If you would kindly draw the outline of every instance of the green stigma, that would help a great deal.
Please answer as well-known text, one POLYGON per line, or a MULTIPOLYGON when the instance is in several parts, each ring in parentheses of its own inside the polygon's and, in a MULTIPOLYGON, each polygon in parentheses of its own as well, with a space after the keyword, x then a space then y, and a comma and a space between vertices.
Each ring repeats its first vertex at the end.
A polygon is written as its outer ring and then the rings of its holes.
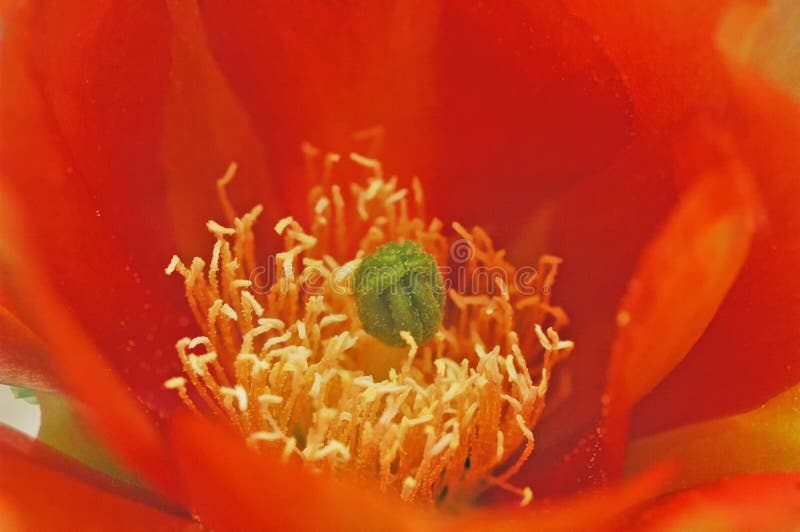
POLYGON ((399 243, 392 242, 379 247, 376 252, 365 258, 357 269, 354 276, 354 290, 360 319, 366 331, 388 345, 401 346, 406 344, 400 335, 401 330, 409 332, 418 345, 425 343, 433 336, 442 320, 442 312, 444 301, 444 283, 436 262, 432 256, 424 251, 419 243, 412 241, 406 241, 399 243))

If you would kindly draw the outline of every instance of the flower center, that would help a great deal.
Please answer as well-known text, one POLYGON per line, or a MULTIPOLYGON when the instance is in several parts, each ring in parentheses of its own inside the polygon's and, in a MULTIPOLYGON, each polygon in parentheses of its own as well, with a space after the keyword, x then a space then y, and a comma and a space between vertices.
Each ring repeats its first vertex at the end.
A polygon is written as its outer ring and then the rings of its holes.
MULTIPOLYGON (((445 237, 441 220, 424 218, 423 188, 415 178, 410 189, 398 187, 398 178, 385 179, 379 161, 352 154, 351 159, 372 173, 364 185, 352 184, 347 201, 339 185, 316 186, 309 194, 312 221, 309 232, 290 216, 279 221, 274 230, 284 238, 284 250, 268 260, 268 265, 257 265, 253 226, 262 210, 261 205, 237 218, 225 191, 235 172, 234 164, 218 183, 220 199, 229 219, 227 227, 210 220, 207 226, 215 240, 209 263, 197 257, 187 266, 174 256, 165 273, 184 276, 187 300, 203 335, 176 342, 185 375, 169 379, 164 386, 176 390, 188 408, 230 422, 255 449, 278 449, 287 460, 297 456, 312 469, 369 480, 406 501, 451 503, 471 497, 493 484, 518 493, 526 505, 533 496, 529 487, 516 488, 508 481, 529 457, 535 444, 532 430, 542 412, 552 365, 572 350, 572 342, 559 340, 557 329, 568 321, 564 312, 549 301, 560 258, 543 256, 536 269, 518 269, 509 264, 482 229, 452 224, 452 235, 445 237), (368 312, 360 315, 353 275, 365 258, 389 242, 434 259, 442 272, 447 291, 440 320, 406 331, 402 319, 386 334, 396 341, 383 342, 368 312)), ((322 159, 326 183, 337 155, 329 154, 322 159)), ((315 165, 317 150, 306 150, 315 165)))

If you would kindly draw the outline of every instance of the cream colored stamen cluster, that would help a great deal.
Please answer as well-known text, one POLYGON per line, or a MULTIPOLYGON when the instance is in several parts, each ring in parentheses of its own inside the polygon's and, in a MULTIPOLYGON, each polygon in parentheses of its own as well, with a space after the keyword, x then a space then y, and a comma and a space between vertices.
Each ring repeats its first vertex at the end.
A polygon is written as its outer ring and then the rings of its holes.
MULTIPOLYGON (((553 257, 542 257, 534 285, 537 294, 526 295, 511 282, 516 271, 479 227, 469 231, 454 223, 451 237, 444 237, 439 219, 423 220, 423 189, 415 179, 410 190, 398 187, 397 178, 385 179, 379 162, 354 154, 350 158, 369 174, 364 184, 352 184, 346 194, 338 185, 314 187, 309 196, 311 228, 308 232, 293 218, 281 219, 273 229, 284 238, 284 250, 277 254, 271 287, 261 291, 264 270, 257 267, 253 228, 261 206, 237 218, 224 191, 234 172, 220 180, 219 193, 229 219, 225 225, 210 221, 207 226, 215 240, 209 263, 197 257, 187 266, 174 256, 166 270, 184 277, 187 299, 203 335, 179 340, 177 349, 185 374, 166 381, 165 387, 176 390, 188 407, 230 421, 255 449, 278 449, 287 459, 296 455, 312 468, 377 483, 383 491, 394 492, 404 501, 448 502, 467 497, 494 484, 519 493, 525 505, 532 497, 530 488, 514 488, 508 481, 532 452, 534 444, 532 429, 541 414, 552 366, 573 348, 571 342, 560 340, 556 330, 567 321, 562 310, 550 304, 550 291, 559 261, 553 257), (449 266, 469 280, 482 269, 506 274, 487 276, 463 291, 449 290, 444 322, 434 339, 421 347, 406 333, 407 349, 389 348, 363 332, 349 283, 361 259, 387 241, 415 239, 444 267, 449 266), (449 247, 455 242, 469 247, 465 262, 453 262, 449 247)), ((321 157, 325 182, 338 155, 321 157)), ((312 164, 318 163, 316 150, 305 150, 312 164)))

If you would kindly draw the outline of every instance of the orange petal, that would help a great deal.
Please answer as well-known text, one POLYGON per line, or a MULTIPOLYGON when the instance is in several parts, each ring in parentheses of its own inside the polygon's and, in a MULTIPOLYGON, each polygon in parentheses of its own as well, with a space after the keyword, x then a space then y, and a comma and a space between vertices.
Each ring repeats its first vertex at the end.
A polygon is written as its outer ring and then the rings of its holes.
POLYGON ((628 449, 625 466, 628 472, 636 472, 664 459, 673 459, 680 468, 679 473, 666 489, 670 491, 720 479, 726 476, 773 471, 800 471, 800 418, 797 414, 800 403, 800 386, 796 386, 772 399, 761 407, 746 413, 678 428, 633 441, 628 449))
POLYGON ((448 523, 449 530, 524 530, 551 531, 603 529, 609 527, 656 494, 672 475, 672 468, 667 465, 659 465, 631 479, 605 489, 595 490, 568 498, 548 500, 538 503, 529 509, 519 509, 497 508, 471 512, 448 523))
POLYGON ((630 530, 795 530, 800 519, 800 474, 795 473, 789 474, 772 473, 728 478, 714 484, 701 486, 667 497, 648 508, 632 524, 630 530))
POLYGON ((57 388, 46 353, 46 349, 42 340, 9 309, 0 305, 0 382, 9 385, 48 390, 57 388))
POLYGON ((800 41, 798 37, 797 29, 800 25, 800 6, 792 0, 777 0, 769 2, 751 0, 734 3, 729 10, 724 19, 718 35, 718 41, 722 50, 730 57, 752 69, 793 95, 796 99, 800 97, 800 74, 796 68, 800 61, 800 41))
POLYGON ((285 465, 272 455, 258 455, 246 447, 241 438, 229 434, 206 419, 198 416, 183 415, 174 420, 171 432, 175 455, 188 495, 191 508, 208 527, 217 530, 260 530, 276 528, 297 530, 340 529, 393 530, 426 530, 432 527, 430 516, 415 508, 332 480, 326 475, 313 475, 296 463, 285 465))
POLYGON ((0 428, 0 497, 0 522, 5 530, 194 530, 200 527, 190 519, 165 506, 140 490, 127 486, 82 467, 66 458, 11 430, 0 428))
MULTIPOLYGON (((46 390, 58 388, 48 360, 46 347, 42 339, 24 321, 17 310, 12 305, 12 294, 15 287, 7 285, 2 279, 11 276, 11 271, 17 258, 17 253, 14 248, 15 240, 5 237, 0 242, 0 382, 6 384, 46 390)), ((0 211, 6 214, 0 216, 0 234, 8 235, 17 222, 13 215, 13 208, 7 195, 0 186, 0 211)))

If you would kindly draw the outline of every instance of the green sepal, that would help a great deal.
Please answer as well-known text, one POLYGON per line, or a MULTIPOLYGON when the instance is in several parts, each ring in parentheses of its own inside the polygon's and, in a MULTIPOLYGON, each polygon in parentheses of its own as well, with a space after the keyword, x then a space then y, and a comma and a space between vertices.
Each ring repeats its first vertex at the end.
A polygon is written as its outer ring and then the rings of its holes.
POLYGON ((33 405, 37 405, 38 403, 36 396, 36 391, 30 388, 10 386, 8 387, 15 398, 23 400, 27 403, 33 405))
POLYGON ((40 441, 77 460, 95 469, 114 477, 133 484, 140 484, 138 480, 113 458, 102 442, 98 439, 88 430, 84 421, 68 397, 57 392, 43 391, 36 391, 36 397, 41 408, 41 424, 38 436, 40 441))

